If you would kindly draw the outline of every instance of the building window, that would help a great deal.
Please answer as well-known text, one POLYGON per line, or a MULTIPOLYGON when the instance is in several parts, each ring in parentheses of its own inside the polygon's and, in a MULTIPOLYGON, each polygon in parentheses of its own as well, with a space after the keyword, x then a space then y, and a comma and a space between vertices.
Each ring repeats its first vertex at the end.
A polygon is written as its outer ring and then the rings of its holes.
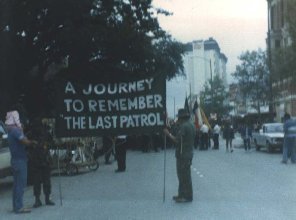
POLYGON ((280 40, 275 40, 275 48, 280 48, 281 44, 280 45, 280 40))
POLYGON ((272 31, 274 28, 274 22, 275 18, 274 14, 275 16, 274 10, 275 12, 275 7, 273 6, 271 6, 270 15, 270 19, 271 25, 270 23, 272 31))
POLYGON ((284 11, 284 0, 281 0, 280 12, 281 20, 281 27, 284 27, 285 20, 284 11))

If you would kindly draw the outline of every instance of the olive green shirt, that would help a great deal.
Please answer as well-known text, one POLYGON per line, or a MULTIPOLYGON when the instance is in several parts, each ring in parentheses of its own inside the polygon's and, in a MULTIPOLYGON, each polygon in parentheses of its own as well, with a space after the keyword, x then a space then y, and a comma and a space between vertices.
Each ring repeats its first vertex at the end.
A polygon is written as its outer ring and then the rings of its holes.
POLYGON ((188 159, 192 159, 193 157, 193 151, 194 143, 196 132, 194 124, 188 119, 180 124, 179 129, 177 135, 177 143, 176 150, 175 154, 176 158, 188 159))

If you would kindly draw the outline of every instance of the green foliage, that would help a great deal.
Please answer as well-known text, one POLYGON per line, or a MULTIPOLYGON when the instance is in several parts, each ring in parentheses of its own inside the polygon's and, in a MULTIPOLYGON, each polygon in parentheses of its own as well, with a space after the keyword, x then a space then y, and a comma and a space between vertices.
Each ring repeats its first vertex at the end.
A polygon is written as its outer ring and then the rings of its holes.
POLYGON ((209 80, 205 83, 204 88, 200 93, 200 101, 202 108, 203 106, 204 111, 208 118, 210 115, 210 113, 217 113, 218 117, 219 118, 220 118, 228 113, 229 109, 227 105, 226 104, 227 96, 227 92, 222 80, 218 75, 215 75, 212 81, 210 80, 209 80))
POLYGON ((265 52, 260 49, 256 51, 247 51, 241 54, 239 58, 241 63, 236 66, 236 71, 232 74, 237 81, 243 98, 246 103, 247 98, 254 103, 254 107, 260 112, 260 103, 264 103, 268 97, 269 87, 269 74, 267 65, 267 61, 265 52))
POLYGON ((72 70, 84 70, 88 68, 94 71, 77 71, 80 78, 92 77, 96 78, 105 77, 110 73, 128 72, 132 74, 165 74, 169 79, 175 76, 184 74, 183 69, 182 55, 184 48, 182 44, 171 38, 159 25, 156 14, 170 15, 170 13, 162 9, 153 8, 150 0, 64 0, 1 0, 0 5, 0 72, 1 78, 0 87, 7 83, 17 98, 22 93, 32 101, 26 105, 36 112, 43 110, 34 108, 36 101, 43 100, 41 106, 48 106, 47 94, 51 91, 47 91, 49 80, 54 79, 62 66, 72 70), (63 65, 67 60, 67 66, 63 65))

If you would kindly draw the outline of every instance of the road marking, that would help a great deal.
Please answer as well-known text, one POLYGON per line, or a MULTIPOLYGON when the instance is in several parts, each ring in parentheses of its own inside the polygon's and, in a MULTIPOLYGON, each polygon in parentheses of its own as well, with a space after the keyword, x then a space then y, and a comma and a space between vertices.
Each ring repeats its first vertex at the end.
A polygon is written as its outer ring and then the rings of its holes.
POLYGON ((201 178, 205 177, 204 176, 203 174, 194 167, 191 167, 192 170, 201 178))

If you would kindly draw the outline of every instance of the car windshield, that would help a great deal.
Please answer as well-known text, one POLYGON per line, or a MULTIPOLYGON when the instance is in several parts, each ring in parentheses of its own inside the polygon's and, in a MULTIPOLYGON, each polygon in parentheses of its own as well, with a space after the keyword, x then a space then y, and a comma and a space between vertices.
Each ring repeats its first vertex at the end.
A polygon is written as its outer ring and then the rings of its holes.
POLYGON ((272 133, 283 132, 283 125, 281 124, 276 124, 278 125, 273 125, 267 126, 267 131, 266 129, 267 133, 272 133))

